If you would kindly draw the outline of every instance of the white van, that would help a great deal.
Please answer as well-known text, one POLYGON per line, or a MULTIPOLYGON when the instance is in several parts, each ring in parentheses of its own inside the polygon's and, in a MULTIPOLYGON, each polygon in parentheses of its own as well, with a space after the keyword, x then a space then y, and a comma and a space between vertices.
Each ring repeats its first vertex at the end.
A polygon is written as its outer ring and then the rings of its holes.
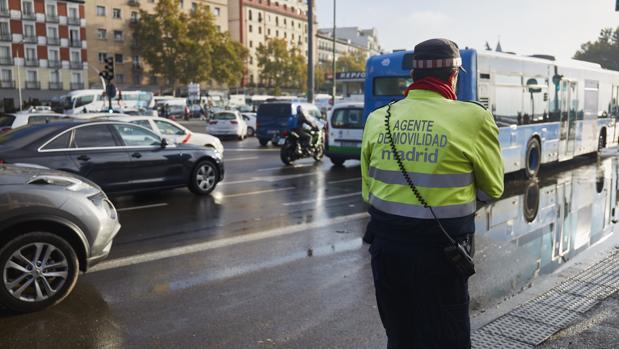
POLYGON ((326 154, 334 165, 341 166, 347 159, 359 159, 360 156, 361 142, 363 134, 363 119, 364 103, 355 102, 351 103, 337 103, 328 115, 328 132, 326 154))
MULTIPOLYGON (((63 112, 67 114, 90 113, 108 110, 109 103, 104 91, 99 89, 92 89, 90 90, 78 90, 69 92, 69 94, 61 97, 63 105, 63 112)), ((112 108, 118 111, 148 109, 153 107, 153 96, 151 92, 141 91, 120 91, 112 101, 112 108)))

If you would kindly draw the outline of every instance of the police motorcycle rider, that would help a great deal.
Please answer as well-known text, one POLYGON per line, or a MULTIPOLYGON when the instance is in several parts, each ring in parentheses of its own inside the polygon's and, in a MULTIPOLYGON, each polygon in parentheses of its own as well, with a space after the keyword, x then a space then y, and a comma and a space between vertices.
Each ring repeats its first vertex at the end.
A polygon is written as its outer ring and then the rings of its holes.
POLYGON ((320 126, 315 118, 309 115, 300 104, 297 108, 297 117, 298 121, 297 126, 293 131, 299 135, 300 141, 298 150, 302 152, 303 149, 309 149, 310 153, 314 151, 315 144, 318 138, 313 135, 312 132, 319 132, 320 126))

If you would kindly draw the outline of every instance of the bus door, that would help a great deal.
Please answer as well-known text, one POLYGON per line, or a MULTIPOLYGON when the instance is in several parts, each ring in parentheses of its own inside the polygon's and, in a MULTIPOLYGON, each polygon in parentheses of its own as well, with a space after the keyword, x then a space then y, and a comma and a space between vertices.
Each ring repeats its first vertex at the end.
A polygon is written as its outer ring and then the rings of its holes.
POLYGON ((560 141, 559 160, 564 160, 572 158, 574 155, 576 143, 576 123, 578 103, 577 88, 577 81, 562 80, 560 87, 560 125, 561 129, 560 134, 560 141))

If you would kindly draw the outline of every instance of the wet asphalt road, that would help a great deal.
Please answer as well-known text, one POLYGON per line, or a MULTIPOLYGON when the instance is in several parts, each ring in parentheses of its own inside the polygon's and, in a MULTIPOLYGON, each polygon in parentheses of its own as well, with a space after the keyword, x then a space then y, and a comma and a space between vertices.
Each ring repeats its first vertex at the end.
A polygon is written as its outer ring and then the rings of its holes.
MULTIPOLYGON (((114 348, 125 347, 163 348, 383 348, 385 338, 375 304, 367 246, 360 242, 367 219, 360 193, 359 163, 351 160, 342 167, 332 167, 327 158, 321 164, 310 160, 299 161, 294 167, 284 167, 280 161, 277 147, 261 147, 254 138, 241 142, 225 141, 226 178, 210 197, 197 197, 185 189, 113 198, 123 226, 108 259, 88 274, 82 275, 74 292, 60 305, 38 313, 17 316, 0 311, 0 347, 114 348)), ((528 287, 584 249, 611 234, 616 194, 617 161, 611 158, 596 164, 595 160, 581 159, 547 173, 539 184, 509 179, 505 199, 478 211, 477 257, 478 273, 471 281, 473 316, 528 287), (530 224, 527 219, 534 207, 536 212, 530 224)))

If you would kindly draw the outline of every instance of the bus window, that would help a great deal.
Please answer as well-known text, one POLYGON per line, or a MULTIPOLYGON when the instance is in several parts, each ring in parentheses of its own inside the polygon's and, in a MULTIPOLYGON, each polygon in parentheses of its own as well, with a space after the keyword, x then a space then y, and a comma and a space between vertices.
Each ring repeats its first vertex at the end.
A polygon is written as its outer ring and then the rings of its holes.
POLYGON ((379 77, 374 79, 374 85, 373 92, 374 96, 402 96, 407 87, 412 83, 412 78, 407 76, 405 77, 379 77))
POLYGON ((523 90, 522 83, 522 78, 519 76, 500 75, 498 73, 495 77, 496 87, 495 86, 496 109, 494 113, 498 128, 499 127, 514 125, 519 125, 524 123, 522 109, 523 90))
POLYGON ((597 118, 598 114, 599 92, 599 84, 597 81, 585 80, 584 105, 584 118, 589 120, 597 118))
POLYGON ((75 100, 75 104, 74 108, 78 108, 84 106, 93 102, 94 100, 94 95, 83 95, 85 96, 76 97, 75 100))

